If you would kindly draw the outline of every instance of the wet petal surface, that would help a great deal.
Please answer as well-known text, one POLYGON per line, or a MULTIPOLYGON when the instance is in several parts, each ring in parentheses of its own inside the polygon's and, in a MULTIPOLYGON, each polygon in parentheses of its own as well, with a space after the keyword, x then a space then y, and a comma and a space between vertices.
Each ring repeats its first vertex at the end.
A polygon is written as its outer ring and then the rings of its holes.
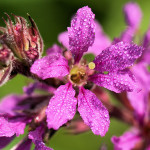
POLYGON ((143 48, 134 44, 124 43, 125 42, 120 42, 118 43, 113 45, 104 50, 95 58, 94 62, 96 65, 95 71, 96 70, 102 72, 106 71, 111 72, 116 72, 118 70, 122 70, 126 68, 127 67, 132 66, 135 61, 135 60, 141 56, 143 49, 143 48))
POLYGON ((94 43, 95 35, 95 25, 94 20, 95 16, 91 10, 88 6, 84 6, 86 7, 81 8, 77 11, 76 16, 72 19, 71 23, 71 27, 68 27, 68 31, 69 41, 70 49, 75 58, 75 61, 79 61, 83 54, 83 53, 87 51, 90 46, 94 43))
POLYGON ((100 100, 97 98, 95 94, 88 90, 86 90, 83 88, 81 88, 78 97, 78 110, 85 124, 86 124, 90 127, 94 134, 104 136, 108 130, 109 126, 110 123, 108 110, 104 107, 100 100))
POLYGON ((51 99, 49 103, 48 107, 46 111, 47 119, 48 128, 52 128, 56 130, 61 126, 67 122, 67 121, 72 119, 74 117, 76 110, 77 99, 73 96, 75 96, 75 91, 70 83, 65 84, 67 85, 62 85, 56 90, 55 94, 51 99))
POLYGON ((41 78, 44 79, 55 77, 62 77, 70 73, 69 72, 68 62, 61 54, 57 53, 53 55, 50 55, 46 56, 41 59, 35 61, 31 68, 31 72, 37 75, 41 78))
POLYGON ((132 92, 134 89, 136 92, 140 91, 140 87, 139 89, 138 86, 136 82, 136 80, 133 74, 128 70, 121 70, 123 71, 118 71, 117 73, 101 74, 97 74, 90 76, 89 80, 100 86, 104 87, 108 89, 117 93, 124 92, 122 91, 127 91, 132 92))

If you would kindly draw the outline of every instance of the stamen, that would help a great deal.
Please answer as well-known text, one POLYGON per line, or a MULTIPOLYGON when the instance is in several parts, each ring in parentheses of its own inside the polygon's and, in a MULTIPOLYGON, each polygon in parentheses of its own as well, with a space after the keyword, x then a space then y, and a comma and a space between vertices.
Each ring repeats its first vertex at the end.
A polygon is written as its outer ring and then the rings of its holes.
POLYGON ((89 69, 93 70, 95 67, 95 63, 94 62, 90 62, 88 65, 89 69))
POLYGON ((76 85, 80 85, 84 84, 87 78, 86 69, 84 66, 79 66, 75 65, 75 67, 74 65, 70 72, 70 78, 71 82, 75 85, 76 83, 76 85))

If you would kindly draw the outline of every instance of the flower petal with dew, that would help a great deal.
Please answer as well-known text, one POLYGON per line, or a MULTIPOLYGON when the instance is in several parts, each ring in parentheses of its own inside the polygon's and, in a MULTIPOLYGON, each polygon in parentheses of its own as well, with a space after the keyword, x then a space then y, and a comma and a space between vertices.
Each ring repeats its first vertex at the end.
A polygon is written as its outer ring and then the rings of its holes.
POLYGON ((95 37, 95 25, 94 20, 95 16, 91 10, 92 9, 87 6, 81 8, 77 11, 76 16, 72 19, 71 23, 71 27, 68 27, 69 44, 70 48, 70 49, 75 59, 75 62, 78 62, 82 56, 84 52, 88 51, 88 48, 93 45, 95 37))
POLYGON ((122 70, 132 65, 135 61, 135 60, 141 56, 143 49, 144 48, 136 45, 137 44, 132 44, 121 42, 118 43, 113 45, 104 50, 96 57, 94 61, 95 65, 96 65, 95 70, 102 72, 106 71, 109 72, 115 72, 119 70, 122 70))
POLYGON ((104 107, 100 100, 97 98, 95 94, 88 90, 86 90, 83 88, 81 88, 79 92, 78 99, 78 110, 81 116, 85 123, 86 124, 90 127, 94 134, 95 134, 99 135, 104 136, 108 130, 109 126, 110 123, 108 110, 104 107))
POLYGON ((46 112, 47 118, 48 128, 52 128, 56 130, 65 123, 69 120, 70 120, 74 117, 76 110, 77 99, 73 96, 75 96, 75 91, 72 87, 71 83, 67 83, 66 85, 62 85, 56 90, 55 95, 51 98, 48 106, 46 112))
POLYGON ((4 115, 1 114, 0 117, 0 137, 4 136, 9 137, 14 136, 12 135, 16 134, 16 136, 20 136, 19 135, 24 133, 24 131, 27 121, 26 123, 25 118, 18 118, 20 117, 16 118, 9 118, 8 116, 4 115))
POLYGON ((31 68, 31 72, 37 75, 41 78, 44 79, 55 77, 62 77, 70 73, 69 72, 68 62, 61 54, 57 53, 53 55, 50 55, 46 56, 41 59, 35 61, 31 68))
MULTIPOLYGON (((101 51, 109 46, 110 46, 111 42, 109 38, 108 38, 103 31, 102 27, 101 26, 98 22, 99 21, 94 21, 96 26, 95 31, 95 39, 93 45, 89 47, 88 51, 87 52, 87 53, 91 53, 97 56, 101 51)), ((66 32, 68 31, 64 32, 60 34, 59 33, 58 40, 59 42, 63 44, 63 46, 65 46, 69 51, 69 41, 68 32, 66 32)))
POLYGON ((121 71, 119 71, 115 73, 101 74, 100 73, 92 75, 93 76, 90 76, 89 80, 100 86, 104 87, 108 89, 117 93, 124 92, 122 91, 127 91, 132 92, 134 89, 137 93, 138 92, 140 91, 140 87, 139 89, 138 86, 136 82, 136 80, 133 74, 127 69, 121 71))
POLYGON ((111 140, 114 145, 114 149, 117 150, 130 150, 135 147, 136 143, 140 141, 141 139, 140 134, 139 136, 139 131, 137 129, 133 129, 130 131, 125 132, 122 136, 118 137, 114 136, 111 138, 111 140))

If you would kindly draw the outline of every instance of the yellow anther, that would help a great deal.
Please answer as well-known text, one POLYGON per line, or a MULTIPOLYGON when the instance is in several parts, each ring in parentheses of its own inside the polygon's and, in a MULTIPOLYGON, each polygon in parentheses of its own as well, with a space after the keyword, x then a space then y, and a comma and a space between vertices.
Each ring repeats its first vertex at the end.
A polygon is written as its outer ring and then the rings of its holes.
POLYGON ((27 41, 26 40, 24 50, 27 51, 29 50, 29 42, 27 41))
POLYGON ((89 68, 93 70, 95 67, 95 63, 94 62, 90 62, 88 65, 89 68))

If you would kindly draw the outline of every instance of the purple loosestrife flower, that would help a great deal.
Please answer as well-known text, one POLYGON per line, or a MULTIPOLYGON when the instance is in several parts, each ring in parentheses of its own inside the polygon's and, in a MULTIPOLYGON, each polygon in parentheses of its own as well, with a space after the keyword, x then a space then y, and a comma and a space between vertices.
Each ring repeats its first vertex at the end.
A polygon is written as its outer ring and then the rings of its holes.
POLYGON ((128 93, 128 98, 130 102, 133 107, 134 111, 133 112, 134 118, 135 120, 133 126, 130 131, 125 132, 122 136, 118 137, 114 136, 113 138, 112 136, 112 141, 114 144, 115 150, 126 150, 126 149, 130 150, 135 148, 140 149, 148 149, 149 146, 150 148, 150 113, 149 100, 150 82, 150 74, 147 69, 147 67, 145 63, 140 63, 136 65, 135 65, 132 70, 140 84, 142 88, 142 91, 138 93, 132 92, 128 93))
POLYGON ((93 82, 98 85, 109 89, 118 93, 124 91, 133 91, 136 87, 135 80, 133 74, 127 68, 131 66, 137 58, 141 56, 143 48, 136 45, 120 42, 107 48, 100 53, 95 59, 95 60, 87 65, 81 58, 82 58, 83 53, 88 51, 89 47, 94 43, 95 35, 95 23, 94 18, 95 16, 92 12, 90 8, 86 6, 78 10, 76 16, 72 19, 71 23, 71 27, 68 27, 69 49, 73 55, 74 61, 70 61, 70 56, 68 57, 69 61, 59 52, 53 53, 38 60, 34 62, 31 68, 31 72, 37 75, 43 79, 51 78, 56 77, 62 77, 66 76, 65 79, 68 83, 59 87, 55 92, 54 96, 50 100, 48 107, 46 111, 48 127, 57 130, 61 126, 74 117, 76 110, 76 106, 78 103, 77 109, 85 123, 92 129, 93 133, 99 135, 104 136, 108 129, 110 121, 109 120, 109 115, 107 110, 96 96, 96 95, 89 90, 83 87, 89 82, 93 82))
POLYGON ((2 148, 6 146, 8 144, 14 139, 15 135, 18 136, 24 133, 25 125, 31 121, 31 118, 23 115, 23 114, 17 112, 16 110, 22 109, 22 107, 17 106, 17 102, 18 103, 22 101, 22 98, 18 96, 14 95, 11 95, 6 97, 1 101, 0 106, 0 140, 1 138, 0 148, 2 148), (4 144, 3 142, 4 140, 4 144))
POLYGON ((21 150, 22 148, 26 148, 27 150, 31 148, 31 143, 32 141, 35 145, 35 149, 37 150, 41 149, 48 150, 53 150, 50 148, 46 147, 43 141, 43 139, 47 133, 48 132, 45 119, 45 111, 52 93, 51 90, 53 88, 46 85, 42 85, 41 83, 37 83, 29 85, 29 87, 25 87, 24 89, 27 93, 26 94, 21 96, 17 95, 11 95, 6 97, 1 101, 0 106, 0 140, 1 140, 0 144, 0 148, 3 148, 9 144, 15 137, 15 135, 18 136, 24 133, 24 130, 27 124, 29 127, 29 133, 27 138, 27 136, 16 145, 12 148, 16 150, 21 150), (44 95, 38 95, 32 92, 37 89, 40 89, 50 91, 51 93, 44 95))

